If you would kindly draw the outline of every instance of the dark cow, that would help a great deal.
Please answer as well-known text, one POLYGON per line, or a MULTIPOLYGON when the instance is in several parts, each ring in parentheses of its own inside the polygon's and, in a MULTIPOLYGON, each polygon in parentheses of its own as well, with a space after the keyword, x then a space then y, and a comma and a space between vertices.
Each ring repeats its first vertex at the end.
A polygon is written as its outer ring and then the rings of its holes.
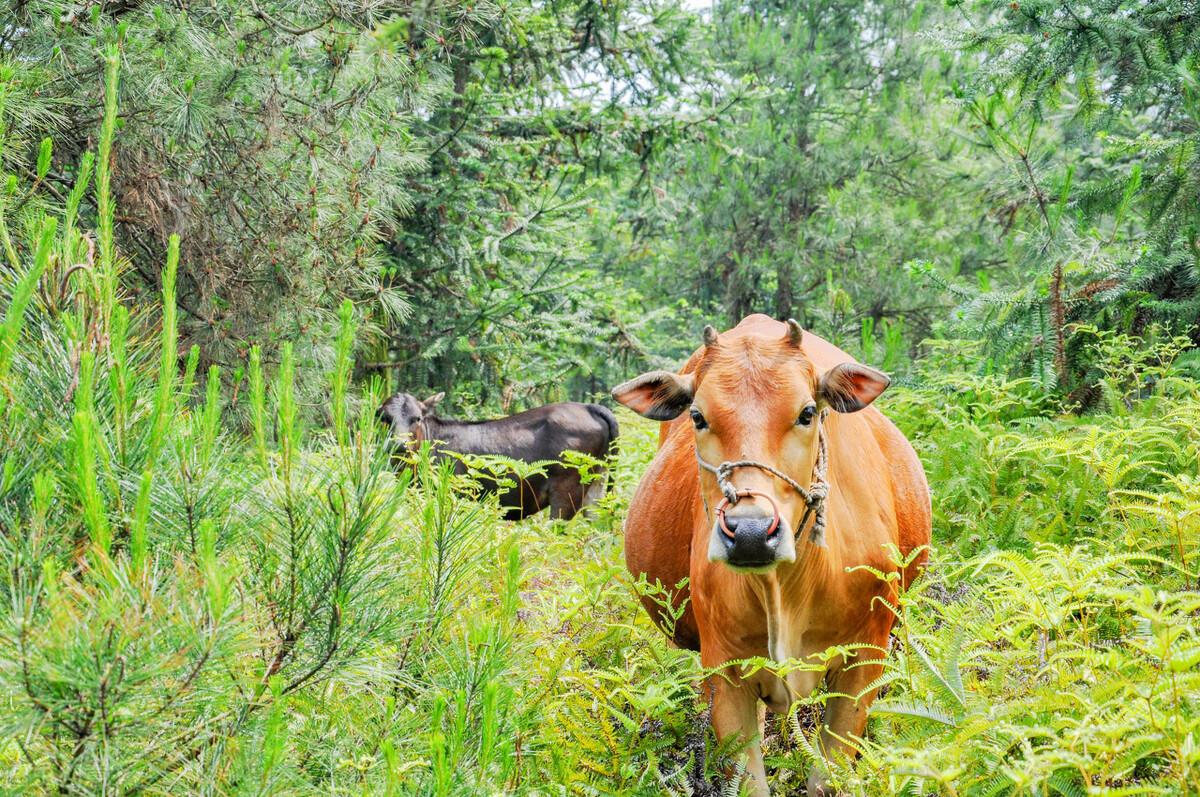
MULTIPOLYGON (((553 518, 571 519, 584 507, 596 501, 604 492, 605 474, 585 486, 578 469, 561 463, 565 451, 576 451, 604 461, 620 432, 613 412, 602 406, 572 402, 547 405, 503 418, 475 421, 440 418, 432 414, 432 407, 445 396, 441 392, 421 402, 410 393, 393 394, 378 410, 379 419, 390 426, 393 438, 411 445, 430 440, 435 450, 477 455, 499 455, 525 462, 552 461, 543 475, 534 475, 520 481, 519 487, 504 489, 499 496, 508 520, 520 520, 549 507, 553 518)), ((492 493, 499 489, 495 482, 480 480, 484 489, 492 493)))

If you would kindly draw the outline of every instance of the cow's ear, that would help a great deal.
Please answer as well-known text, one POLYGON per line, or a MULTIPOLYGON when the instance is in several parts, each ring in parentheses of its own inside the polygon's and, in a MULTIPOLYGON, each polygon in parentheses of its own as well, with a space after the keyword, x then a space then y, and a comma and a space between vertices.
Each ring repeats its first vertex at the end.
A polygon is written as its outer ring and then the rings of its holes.
POLYGON ((827 371, 820 381, 819 392, 819 399, 828 406, 841 413, 851 413, 861 410, 875 400, 890 384, 889 377, 876 369, 856 363, 842 363, 827 371))
POLYGON ((444 398, 445 394, 444 392, 440 392, 431 396, 422 402, 421 401, 422 407, 426 410, 430 409, 444 398))
POLYGON ((680 375, 660 370, 646 373, 613 389, 611 393, 615 400, 643 416, 653 420, 666 421, 676 418, 691 405, 694 389, 694 376, 690 374, 680 375))

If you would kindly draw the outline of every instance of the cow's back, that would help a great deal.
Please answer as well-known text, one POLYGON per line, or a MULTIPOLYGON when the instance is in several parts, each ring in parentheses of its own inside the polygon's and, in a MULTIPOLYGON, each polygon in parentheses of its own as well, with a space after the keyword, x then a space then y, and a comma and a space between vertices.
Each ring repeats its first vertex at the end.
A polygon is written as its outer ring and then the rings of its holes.
POLYGON ((605 407, 574 402, 562 402, 539 407, 510 416, 477 423, 486 434, 480 436, 481 444, 489 449, 486 453, 500 454, 528 462, 547 460, 560 460, 564 451, 576 451, 601 459, 607 456, 611 444, 619 433, 615 416, 605 407))

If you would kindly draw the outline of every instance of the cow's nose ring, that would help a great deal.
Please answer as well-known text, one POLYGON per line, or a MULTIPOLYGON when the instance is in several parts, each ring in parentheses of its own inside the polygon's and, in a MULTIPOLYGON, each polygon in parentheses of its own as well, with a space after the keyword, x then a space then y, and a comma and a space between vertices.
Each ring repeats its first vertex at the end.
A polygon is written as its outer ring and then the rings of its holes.
MULTIPOLYGON (((773 516, 772 522, 766 533, 768 537, 776 532, 780 523, 780 514, 777 504, 769 494, 758 490, 745 489, 736 491, 735 497, 739 499, 747 497, 761 497, 771 505, 773 516)), ((720 530, 730 539, 735 539, 735 533, 726 525, 725 512, 731 503, 726 496, 716 507, 715 512, 720 530)))

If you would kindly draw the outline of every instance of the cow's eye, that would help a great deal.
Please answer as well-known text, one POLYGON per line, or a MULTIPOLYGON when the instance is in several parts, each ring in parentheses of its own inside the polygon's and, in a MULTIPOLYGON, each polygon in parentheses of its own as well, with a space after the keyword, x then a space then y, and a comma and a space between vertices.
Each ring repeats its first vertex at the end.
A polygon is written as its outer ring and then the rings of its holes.
POLYGON ((816 414, 816 408, 812 404, 803 409, 797 418, 796 423, 797 426, 809 426, 816 414))
POLYGON ((690 416, 696 429, 700 430, 708 428, 708 423, 700 411, 694 408, 690 410, 690 416))

